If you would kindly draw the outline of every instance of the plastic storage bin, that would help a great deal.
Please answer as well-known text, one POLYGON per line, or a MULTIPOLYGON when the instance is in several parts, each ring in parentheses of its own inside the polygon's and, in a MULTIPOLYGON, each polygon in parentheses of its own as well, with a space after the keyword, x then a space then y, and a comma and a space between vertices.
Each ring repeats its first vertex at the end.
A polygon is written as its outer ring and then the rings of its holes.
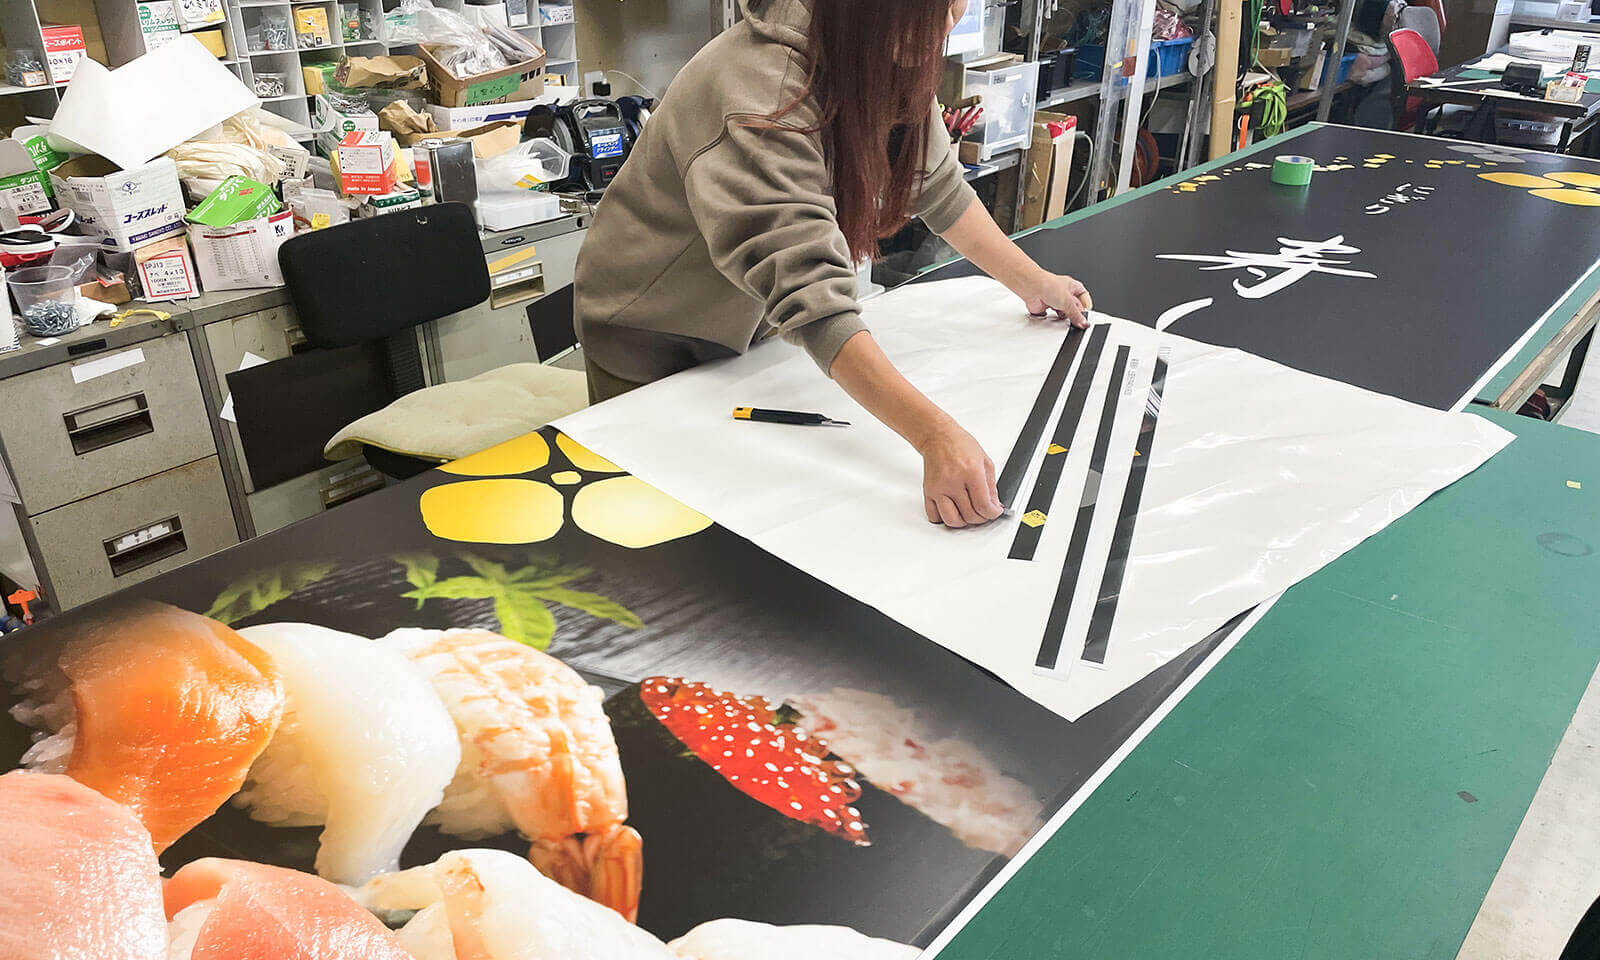
MULTIPOLYGON (((1147 71, 1147 77, 1166 77, 1182 72, 1186 69, 1188 54, 1194 42, 1193 36, 1163 41, 1152 41, 1147 71)), ((1101 79, 1104 67, 1105 49, 1104 44, 1083 44, 1079 46, 1074 71, 1075 76, 1080 79, 1097 80, 1101 79)))
MULTIPOLYGON (((1341 59, 1335 83, 1342 83, 1346 80, 1357 57, 1358 53, 1346 53, 1341 59)), ((1323 79, 1325 80, 1331 62, 1325 59, 1323 70, 1323 79)))
POLYGON ((979 160, 987 161, 997 154, 1008 150, 1030 146, 1038 83, 1038 63, 1026 62, 990 70, 967 71, 965 82, 965 95, 982 97, 983 111, 981 123, 972 130, 967 139, 980 145, 979 160))

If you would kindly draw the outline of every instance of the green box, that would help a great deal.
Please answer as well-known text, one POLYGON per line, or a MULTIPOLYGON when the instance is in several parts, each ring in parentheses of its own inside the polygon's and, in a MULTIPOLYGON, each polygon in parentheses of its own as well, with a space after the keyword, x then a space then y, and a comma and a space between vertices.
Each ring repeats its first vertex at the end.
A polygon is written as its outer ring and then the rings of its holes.
POLYGON ((227 226, 269 216, 280 211, 283 207, 269 186, 241 176, 228 177, 188 215, 189 222, 215 227, 227 226))

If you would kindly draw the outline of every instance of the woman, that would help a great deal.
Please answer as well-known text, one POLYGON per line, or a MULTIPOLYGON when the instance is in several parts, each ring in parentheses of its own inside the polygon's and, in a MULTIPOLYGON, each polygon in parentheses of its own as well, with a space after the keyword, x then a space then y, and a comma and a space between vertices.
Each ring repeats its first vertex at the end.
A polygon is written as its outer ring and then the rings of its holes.
POLYGON ((855 400, 914 446, 924 459, 925 516, 954 528, 999 517, 994 466, 974 438, 898 373, 860 321, 854 265, 874 256, 878 240, 895 232, 914 213, 962 254, 1018 295, 1034 316, 1051 310, 1082 326, 1091 303, 1082 283, 1041 269, 1002 233, 964 180, 934 103, 947 35, 965 11, 967 0, 740 0, 745 19, 702 49, 677 76, 628 161, 605 195, 578 259, 575 318, 587 361, 592 398, 598 401, 707 360, 740 353, 775 334, 800 346, 855 400))

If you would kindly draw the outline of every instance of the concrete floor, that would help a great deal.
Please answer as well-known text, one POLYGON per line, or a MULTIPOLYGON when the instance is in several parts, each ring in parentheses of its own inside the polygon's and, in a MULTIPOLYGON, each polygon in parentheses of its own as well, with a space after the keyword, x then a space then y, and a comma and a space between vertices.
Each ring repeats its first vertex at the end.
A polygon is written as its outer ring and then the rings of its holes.
MULTIPOLYGON (((1458 954, 1458 960, 1553 960, 1558 957, 1580 918, 1600 894, 1600 774, 1600 675, 1597 671, 1552 761, 1541 786, 1458 954)), ((1591 354, 1576 392, 1559 417, 1561 425, 1600 434, 1600 353, 1600 349, 1591 354)))

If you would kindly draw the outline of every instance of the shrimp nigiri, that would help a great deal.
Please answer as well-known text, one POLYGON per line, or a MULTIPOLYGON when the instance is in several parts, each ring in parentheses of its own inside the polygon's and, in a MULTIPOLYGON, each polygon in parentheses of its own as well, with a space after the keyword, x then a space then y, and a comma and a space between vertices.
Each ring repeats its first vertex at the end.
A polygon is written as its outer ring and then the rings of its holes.
POLYGON ((89 617, 70 614, 32 629, 41 631, 6 660, 6 676, 25 697, 11 712, 20 722, 43 729, 22 759, 24 766, 46 773, 64 773, 131 809, 149 831, 158 853, 214 812, 241 786, 246 773, 276 732, 283 708, 283 691, 274 665, 267 655, 221 622, 165 604, 139 602, 109 607, 89 617))
POLYGON ((429 816, 444 832, 477 840, 516 829, 532 841, 529 858, 539 869, 568 888, 615 909, 630 920, 636 918, 643 873, 642 840, 626 823, 627 799, 620 758, 599 690, 557 659, 486 630, 401 630, 389 634, 381 643, 410 657, 429 677, 460 731, 461 763, 441 805, 429 816))
POLYGON ((316 861, 317 874, 338 883, 360 883, 376 874, 397 869, 399 853, 427 812, 438 804, 461 758, 455 727, 447 711, 421 672, 407 659, 375 641, 308 624, 273 624, 244 628, 242 635, 268 652, 281 672, 287 699, 283 722, 272 742, 251 769, 245 787, 234 801, 260 822, 290 826, 324 825, 316 861))

